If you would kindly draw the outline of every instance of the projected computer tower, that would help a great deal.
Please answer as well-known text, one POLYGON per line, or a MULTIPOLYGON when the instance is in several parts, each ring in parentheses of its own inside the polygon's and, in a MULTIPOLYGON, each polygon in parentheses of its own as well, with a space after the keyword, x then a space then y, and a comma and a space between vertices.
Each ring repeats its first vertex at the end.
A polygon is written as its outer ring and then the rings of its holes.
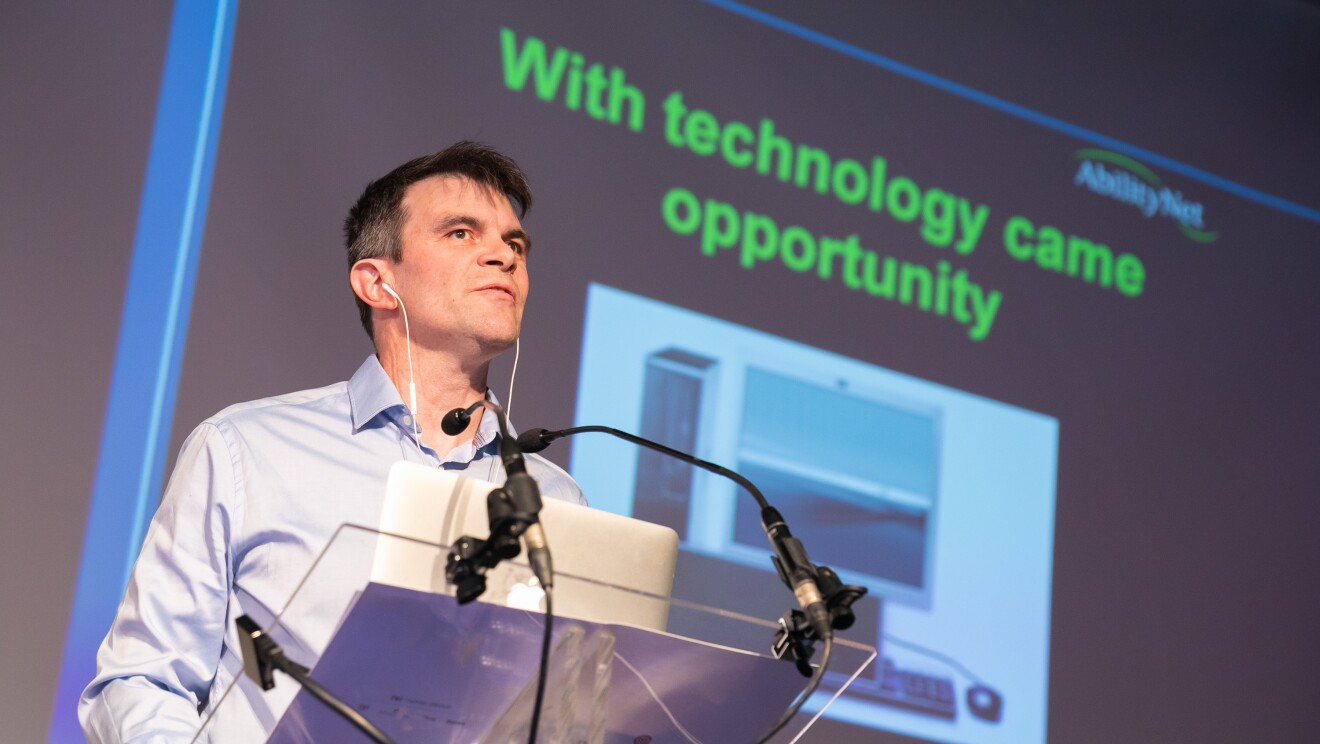
MULTIPOLYGON (((694 453, 704 448, 698 437, 703 414, 702 401, 709 401, 713 385, 714 360, 677 349, 667 349, 647 356, 646 360, 641 436, 685 452, 694 453)), ((637 475, 633 511, 635 517, 674 528, 682 540, 686 538, 693 492, 698 473, 689 465, 653 450, 643 449, 638 452, 637 475)))

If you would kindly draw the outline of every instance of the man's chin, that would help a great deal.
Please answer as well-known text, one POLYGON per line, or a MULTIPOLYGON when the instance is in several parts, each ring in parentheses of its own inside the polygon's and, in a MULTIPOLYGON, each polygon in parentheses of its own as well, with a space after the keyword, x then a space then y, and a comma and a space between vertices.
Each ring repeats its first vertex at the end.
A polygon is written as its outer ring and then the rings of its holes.
POLYGON ((492 334, 483 336, 477 339, 484 353, 492 357, 500 355, 513 348, 517 341, 517 334, 499 333, 501 334, 492 334))
POLYGON ((414 334, 414 340, 437 352, 467 359, 468 362, 487 362, 514 347, 518 337, 518 327, 504 324, 493 324, 481 326, 451 329, 446 333, 422 340, 414 334))

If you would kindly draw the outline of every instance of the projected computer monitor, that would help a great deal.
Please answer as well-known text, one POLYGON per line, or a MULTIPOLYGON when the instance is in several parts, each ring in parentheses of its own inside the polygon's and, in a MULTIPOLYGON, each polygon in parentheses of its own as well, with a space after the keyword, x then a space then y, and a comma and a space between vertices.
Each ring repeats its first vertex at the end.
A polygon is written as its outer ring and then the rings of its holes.
MULTIPOLYGON (((861 584, 888 600, 928 609, 931 599, 931 568, 939 478, 938 410, 878 393, 876 381, 844 378, 804 379, 791 359, 767 349, 753 355, 757 362, 723 370, 742 391, 721 390, 715 379, 722 362, 675 346, 646 355, 640 430, 643 436, 687 452, 732 451, 734 467, 758 486, 808 548, 814 561, 832 566, 847 582, 861 584), (735 395, 741 414, 731 442, 716 442, 708 416, 718 415, 721 395, 735 395)), ((745 494, 716 503, 704 490, 716 485, 681 462, 648 450, 638 453, 632 515, 676 528, 690 547, 702 548, 747 566, 769 570, 758 508, 745 494)))

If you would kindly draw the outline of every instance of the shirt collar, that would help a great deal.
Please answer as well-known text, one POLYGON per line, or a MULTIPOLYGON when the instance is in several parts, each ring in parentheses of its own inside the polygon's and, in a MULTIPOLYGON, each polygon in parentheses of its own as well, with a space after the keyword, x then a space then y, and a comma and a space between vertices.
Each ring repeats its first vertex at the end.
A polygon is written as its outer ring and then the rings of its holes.
POLYGON ((396 407, 402 412, 405 407, 396 389, 375 355, 370 354, 350 379, 347 386, 353 430, 357 432, 382 413, 396 407))
MULTIPOLYGON (((474 437, 473 442, 477 449, 481 449, 498 439, 500 435, 497 415, 492 411, 486 410, 483 414, 474 437)), ((488 389, 486 393, 487 400, 498 404, 498 400, 492 392, 488 389)), ((511 436, 516 438, 517 434, 510 423, 509 427, 511 436)))
MULTIPOLYGON (((395 413, 402 415, 407 409, 398 392, 375 355, 370 354, 347 383, 348 394, 353 428, 356 433, 382 413, 396 409, 395 413)), ((480 450, 499 438, 498 416, 487 410, 482 416, 473 440, 476 449, 480 450)), ((488 390, 486 396, 488 400, 498 403, 496 396, 488 390)), ((510 424, 510 435, 516 437, 517 433, 510 424)))

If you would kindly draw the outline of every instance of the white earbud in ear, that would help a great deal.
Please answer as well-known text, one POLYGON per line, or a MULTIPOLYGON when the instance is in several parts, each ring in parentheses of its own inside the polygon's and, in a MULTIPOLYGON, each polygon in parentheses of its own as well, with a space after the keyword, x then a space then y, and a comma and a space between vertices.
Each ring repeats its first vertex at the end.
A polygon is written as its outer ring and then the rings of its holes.
POLYGON ((385 291, 396 299, 402 307, 402 300, 398 294, 390 285, 386 283, 382 283, 382 287, 385 291))

